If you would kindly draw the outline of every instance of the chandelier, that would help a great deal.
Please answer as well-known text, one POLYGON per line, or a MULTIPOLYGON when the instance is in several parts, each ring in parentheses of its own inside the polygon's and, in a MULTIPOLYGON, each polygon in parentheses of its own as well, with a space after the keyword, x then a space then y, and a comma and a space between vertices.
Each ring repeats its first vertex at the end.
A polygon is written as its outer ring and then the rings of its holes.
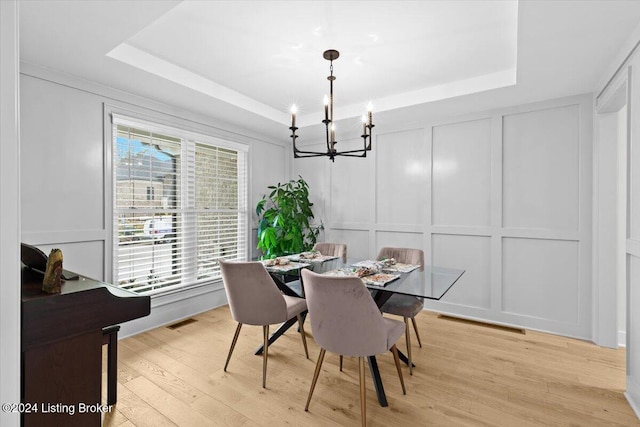
POLYGON ((326 156, 335 161, 335 156, 366 157, 366 153, 371 150, 371 141, 372 129, 374 125, 372 122, 372 107, 370 102, 367 108, 367 113, 362 115, 362 131, 363 147, 359 149, 340 151, 336 149, 337 142, 335 138, 334 109, 333 82, 337 79, 333 74, 333 61, 339 57, 339 51, 331 49, 324 52, 323 57, 330 62, 330 74, 327 78, 330 87, 329 96, 325 95, 324 100, 324 120, 326 139, 326 151, 320 151, 316 152, 299 150, 296 146, 297 135, 296 118, 297 109, 294 103, 291 109, 291 127, 289 128, 292 132, 291 136, 293 144, 293 148, 294 158, 315 157, 326 156))

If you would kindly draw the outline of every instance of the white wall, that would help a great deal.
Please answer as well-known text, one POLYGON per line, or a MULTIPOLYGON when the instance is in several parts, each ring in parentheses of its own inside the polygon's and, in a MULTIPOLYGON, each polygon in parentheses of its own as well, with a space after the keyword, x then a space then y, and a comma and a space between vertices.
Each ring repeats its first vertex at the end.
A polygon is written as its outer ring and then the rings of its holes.
POLYGON ((618 248, 621 239, 618 234, 620 216, 618 212, 619 161, 618 140, 626 135, 626 131, 620 132, 620 109, 625 101, 626 86, 621 86, 617 92, 623 96, 615 96, 604 106, 598 108, 595 123, 597 137, 594 142, 594 236, 593 265, 594 281, 593 320, 593 339, 597 344, 614 348, 618 346, 620 330, 618 326, 619 318, 618 309, 620 296, 616 284, 621 272, 618 261, 620 256, 618 248))
MULTIPOLYGON (((110 153, 106 148, 105 139, 109 137, 110 112, 167 123, 190 130, 250 145, 249 160, 250 177, 249 212, 254 211, 255 204, 271 183, 285 180, 288 175, 286 154, 290 154, 282 144, 264 140, 257 134, 186 111, 24 64, 21 73, 21 174, 22 240, 40 247, 46 252, 53 247, 60 247, 65 255, 65 268, 101 280, 111 280, 111 170, 110 153)), ((130 322, 123 326, 122 336, 158 326, 227 303, 221 282, 175 294, 152 298, 152 316, 130 322)))
POLYGON ((626 346, 626 324, 627 320, 626 307, 626 235, 627 213, 626 209, 627 199, 627 180, 626 176, 627 168, 627 143, 628 139, 627 124, 627 110, 626 105, 617 112, 617 134, 618 138, 617 143, 617 192, 616 209, 617 213, 616 246, 616 269, 617 317, 618 345, 622 346, 626 346))
POLYGON ((629 83, 630 89, 629 94, 628 113, 630 129, 630 137, 628 153, 628 168, 627 177, 628 181, 627 228, 626 232, 627 238, 626 248, 627 252, 627 346, 627 396, 638 415, 640 407, 640 117, 638 113, 640 102, 640 54, 636 53, 630 62, 629 83))
MULTIPOLYGON (((596 141, 597 146, 607 143, 616 145, 623 150, 619 154, 619 170, 623 173, 618 182, 626 183, 626 188, 619 192, 624 202, 616 206, 625 212, 617 212, 618 220, 624 221, 623 230, 625 239, 622 273, 626 287, 626 356, 627 368, 626 397, 636 414, 640 417, 640 218, 640 117, 638 113, 640 102, 640 25, 623 45, 596 88, 596 111, 606 109, 608 104, 620 104, 626 107, 626 118, 620 118, 619 132, 623 140, 596 141), (619 96, 620 88, 624 88, 621 101, 615 101, 619 96)), ((596 292, 616 292, 619 288, 615 282, 595 282, 596 292)), ((616 230, 609 230, 613 233, 620 233, 616 230)))
POLYGON ((461 316, 541 330, 583 338, 591 338, 591 248, 592 126, 593 108, 591 95, 584 95, 431 122, 427 116, 422 123, 389 123, 380 119, 371 159, 337 158, 334 164, 325 159, 300 159, 293 162, 295 174, 305 176, 316 167, 323 168, 325 179, 316 172, 309 179, 312 191, 322 197, 320 211, 324 214, 326 241, 347 242, 350 256, 374 258, 381 246, 422 247, 430 264, 466 269, 466 272, 441 302, 425 301, 427 308, 461 316))
MULTIPOLYGON (((0 270, 2 274, 0 292, 0 403, 18 403, 20 399, 20 274, 19 270, 20 206, 19 151, 20 147, 19 130, 19 52, 18 3, 14 1, 1 1, 0 6, 0 91, 1 95, 0 100, 0 270)), ((0 415, 0 426, 19 426, 19 414, 2 411, 0 415)))

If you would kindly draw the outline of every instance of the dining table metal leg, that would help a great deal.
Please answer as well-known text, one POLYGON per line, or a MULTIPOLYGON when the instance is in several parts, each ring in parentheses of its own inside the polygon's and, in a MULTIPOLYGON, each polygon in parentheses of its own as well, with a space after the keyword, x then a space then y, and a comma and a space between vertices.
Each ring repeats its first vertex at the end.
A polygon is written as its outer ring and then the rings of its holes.
MULTIPOLYGON (((391 297, 392 293, 381 290, 373 290, 372 295, 374 301, 380 309, 384 303, 391 297)), ((402 351, 398 350, 398 356, 402 362, 408 366, 409 362, 407 357, 402 351)), ((415 367, 415 364, 412 363, 412 367, 415 367)))
MULTIPOLYGON (((269 337, 268 342, 270 346, 272 344, 292 326, 298 322, 297 316, 288 320, 280 325, 276 331, 269 337)), ((260 345, 254 354, 257 355, 261 355, 264 349, 264 345, 260 345)), ((306 316, 307 311, 304 312, 306 316)))
POLYGON ((274 282, 279 289, 286 295, 294 297, 301 297, 301 295, 300 295, 287 285, 287 280, 283 277, 279 275, 273 274, 271 274, 271 276, 274 281, 274 282))
MULTIPOLYGON (((277 274, 271 274, 271 276, 278 288, 286 295, 294 297, 301 297, 297 293, 288 286, 285 276, 277 274)), ((269 338, 268 341, 269 345, 273 344, 277 339, 287 331, 290 327, 298 322, 297 317, 293 317, 280 325, 269 338)), ((261 345, 255 352, 255 355, 261 355, 265 345, 261 345)), ((301 313, 303 324, 305 320, 308 311, 305 311, 301 313)), ((297 332, 301 332, 299 328, 297 332)))
POLYGON ((386 397, 379 370, 375 356, 369 356, 368 359, 371 374, 378 399, 379 402, 382 407, 387 407, 388 405, 386 397))
POLYGON ((384 304, 393 294, 394 293, 386 291, 380 290, 373 290, 371 291, 374 301, 378 307, 379 308, 381 308, 384 304))
MULTIPOLYGON (((402 351, 398 349, 398 356, 400 360, 408 366, 409 364, 408 358, 402 351)), ((412 363, 412 368, 416 367, 415 363, 412 363)), ((392 351, 390 350, 389 350, 390 352, 392 351)))

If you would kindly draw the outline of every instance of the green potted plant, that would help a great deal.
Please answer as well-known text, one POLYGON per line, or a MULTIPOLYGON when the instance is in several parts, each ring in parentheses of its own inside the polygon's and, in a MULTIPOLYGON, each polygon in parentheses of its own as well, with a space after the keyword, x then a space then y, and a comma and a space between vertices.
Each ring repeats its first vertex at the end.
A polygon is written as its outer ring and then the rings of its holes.
POLYGON ((309 200, 309 186, 303 178, 299 176, 299 180, 291 180, 286 183, 267 187, 272 190, 268 197, 264 196, 258 203, 256 207, 256 213, 259 219, 257 234, 258 241, 257 248, 262 250, 264 260, 284 255, 300 253, 312 249, 323 226, 322 224, 314 227, 309 223, 314 217, 312 209, 313 204, 309 200))

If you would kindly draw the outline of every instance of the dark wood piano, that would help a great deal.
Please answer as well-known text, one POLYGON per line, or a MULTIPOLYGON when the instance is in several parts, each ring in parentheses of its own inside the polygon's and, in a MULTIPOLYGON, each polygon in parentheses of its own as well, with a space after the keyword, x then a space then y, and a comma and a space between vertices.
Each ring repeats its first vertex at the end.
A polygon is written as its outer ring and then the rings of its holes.
POLYGON ((100 426, 102 413, 108 410, 101 402, 103 328, 145 316, 150 313, 150 297, 138 295, 111 285, 80 276, 77 280, 64 280, 60 294, 48 294, 42 291, 43 274, 23 266, 22 273, 21 349, 22 353, 21 374, 21 396, 24 409, 21 423, 25 426, 100 426))

